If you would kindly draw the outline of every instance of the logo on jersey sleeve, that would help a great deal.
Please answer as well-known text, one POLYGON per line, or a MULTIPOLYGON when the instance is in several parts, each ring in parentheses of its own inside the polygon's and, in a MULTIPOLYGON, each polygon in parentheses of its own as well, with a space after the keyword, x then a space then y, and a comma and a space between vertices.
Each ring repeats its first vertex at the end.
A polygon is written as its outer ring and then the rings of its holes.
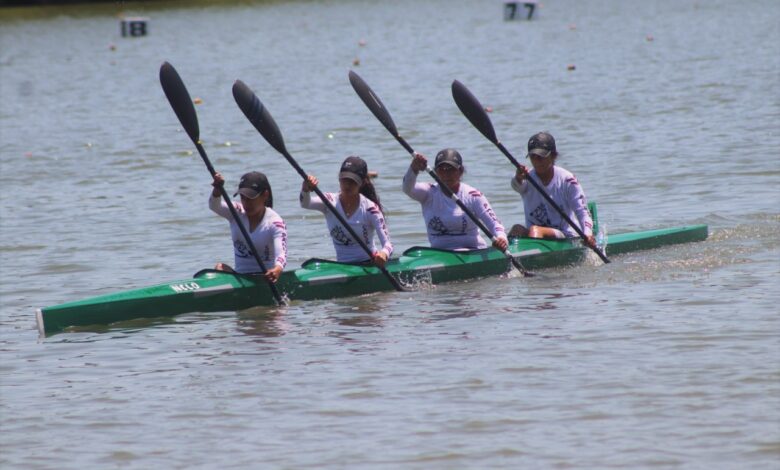
POLYGON ((483 208, 488 216, 492 221, 498 221, 498 219, 491 207, 486 201, 484 204, 483 202, 483 208))

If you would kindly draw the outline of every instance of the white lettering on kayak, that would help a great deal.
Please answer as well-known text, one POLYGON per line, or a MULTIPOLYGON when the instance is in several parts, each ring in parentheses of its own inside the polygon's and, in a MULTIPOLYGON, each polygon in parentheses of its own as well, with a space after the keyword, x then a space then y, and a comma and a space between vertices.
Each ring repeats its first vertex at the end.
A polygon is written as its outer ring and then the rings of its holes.
POLYGON ((178 284, 171 284, 170 286, 175 292, 180 293, 195 291, 201 288, 199 284, 193 281, 193 282, 184 283, 178 284))

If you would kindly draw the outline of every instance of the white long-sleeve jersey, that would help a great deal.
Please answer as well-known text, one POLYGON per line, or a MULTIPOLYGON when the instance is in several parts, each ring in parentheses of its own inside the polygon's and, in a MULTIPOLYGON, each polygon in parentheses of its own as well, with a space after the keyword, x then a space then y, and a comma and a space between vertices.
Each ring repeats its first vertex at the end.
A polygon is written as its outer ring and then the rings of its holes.
MULTIPOLYGON (((480 234, 480 229, 453 200, 442 191, 438 184, 432 183, 416 183, 417 176, 410 166, 403 179, 402 189, 408 196, 421 204, 429 241, 431 247, 452 250, 462 250, 486 248, 488 245, 480 234)), ((473 187, 461 182, 456 195, 495 236, 507 238, 504 227, 496 216, 485 196, 473 187)))
MULTIPOLYGON (((246 229, 266 269, 270 269, 276 266, 286 267, 287 259, 287 233, 284 221, 272 208, 266 207, 265 213, 260 223, 253 232, 249 230, 249 221, 241 202, 232 201, 242 223, 246 229)), ((209 197, 208 208, 229 221, 234 249, 234 269, 240 273, 254 273, 262 271, 246 243, 244 238, 227 205, 220 197, 209 197)))
MULTIPOLYGON (((393 252, 393 247, 386 224, 384 216, 378 205, 361 194, 358 208, 348 218, 341 204, 338 193, 323 193, 328 200, 362 239, 365 244, 375 252, 382 251, 389 258, 393 252), (382 247, 377 251, 374 245, 374 236, 375 232, 382 247)), ((327 225, 336 253, 336 259, 340 262, 362 262, 370 259, 366 253, 339 221, 337 217, 329 211, 326 205, 317 195, 313 195, 309 192, 301 191, 300 196, 300 203, 302 208, 320 211, 325 215, 327 225)))
MULTIPOLYGON (((545 186, 538 177, 535 170, 530 170, 528 177, 532 177, 551 197, 561 208, 571 220, 578 224, 587 237, 593 234, 593 221, 587 206, 587 201, 583 190, 576 178, 572 173, 561 167, 553 166, 554 175, 549 184, 545 186)), ((519 184, 513 175, 510 186, 522 196, 524 207, 526 229, 533 225, 558 229, 568 238, 577 238, 578 234, 527 180, 519 184)))

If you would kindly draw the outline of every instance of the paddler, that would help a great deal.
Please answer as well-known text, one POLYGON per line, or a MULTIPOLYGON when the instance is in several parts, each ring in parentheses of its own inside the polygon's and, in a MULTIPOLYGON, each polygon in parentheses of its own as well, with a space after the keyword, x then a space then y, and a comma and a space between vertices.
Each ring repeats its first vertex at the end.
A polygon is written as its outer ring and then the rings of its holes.
MULTIPOLYGON (((265 277, 271 281, 276 282, 286 264, 287 254, 287 233, 285 223, 279 214, 272 209, 273 201, 271 186, 265 174, 253 171, 245 174, 241 177, 235 197, 240 195, 240 201, 231 201, 239 215, 241 222, 247 230, 254 245, 266 269, 265 277)), ((220 189, 224 184, 224 179, 220 173, 215 173, 212 184, 213 188, 208 203, 210 209, 229 221, 234 250, 235 269, 226 263, 217 263, 214 269, 227 272, 250 273, 261 272, 261 269, 248 246, 228 207, 222 198, 220 189)))
POLYGON ((342 226, 337 217, 328 211, 326 206, 318 196, 312 196, 311 192, 318 183, 318 179, 311 174, 303 183, 300 195, 300 204, 302 208, 319 211, 325 215, 326 222, 336 253, 337 262, 364 264, 370 263, 383 268, 393 251, 380 200, 369 176, 366 162, 358 156, 349 156, 343 162, 338 173, 340 193, 324 193, 326 198, 351 226, 357 234, 362 235, 363 242, 373 250, 370 257, 342 226), (377 250, 374 244, 374 233, 378 236, 381 247, 377 250))
POLYGON ((578 234, 544 198, 534 186, 528 183, 527 178, 531 177, 541 185, 572 221, 579 222, 579 227, 586 236, 585 244, 595 248, 596 243, 593 233, 593 221, 587 206, 587 201, 584 191, 573 174, 564 168, 555 165, 558 154, 553 136, 547 132, 539 132, 530 137, 527 147, 528 151, 527 155, 533 167, 530 171, 521 164, 511 182, 511 187, 522 196, 525 215, 525 225, 515 224, 508 234, 514 237, 523 237, 557 239, 578 238, 578 234))
MULTIPOLYGON (((478 227, 450 197, 435 183, 417 183, 417 174, 428 167, 425 155, 415 152, 411 163, 403 179, 402 189, 408 196, 421 204, 423 216, 426 225, 429 242, 432 248, 451 250, 466 250, 486 248, 487 244, 481 235, 478 227)), ((497 238, 492 245, 503 252, 508 245, 505 229, 493 211, 488 200, 481 192, 461 180, 465 170, 461 156, 455 149, 445 148, 436 154, 434 170, 436 174, 452 193, 456 195, 464 204, 497 238)))

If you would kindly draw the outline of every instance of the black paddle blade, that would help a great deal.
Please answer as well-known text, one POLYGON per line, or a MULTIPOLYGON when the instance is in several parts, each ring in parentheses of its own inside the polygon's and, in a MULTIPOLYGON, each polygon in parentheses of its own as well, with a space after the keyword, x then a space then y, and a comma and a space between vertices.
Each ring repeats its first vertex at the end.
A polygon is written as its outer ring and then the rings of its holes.
POLYGON ((250 88, 241 80, 237 80, 234 84, 232 90, 234 98, 239 107, 248 119, 258 131, 268 142, 273 147, 282 154, 287 154, 282 135, 277 125, 267 109, 250 88))
POLYGON ((458 80, 454 80, 452 84, 452 91, 453 97, 458 107, 465 116, 472 124, 479 131, 494 144, 499 143, 491 121, 487 113, 482 105, 474 95, 458 80))
POLYGON ((353 88, 361 99, 369 109, 387 129, 392 135, 397 137, 399 135, 393 120, 389 112, 385 107, 379 98, 359 75, 353 71, 349 71, 349 80, 353 88))
POLYGON ((194 143, 198 143, 199 139, 199 128, 197 116, 192 100, 183 82, 174 67, 169 62, 164 62, 160 69, 160 81, 165 94, 170 104, 184 129, 194 143))

